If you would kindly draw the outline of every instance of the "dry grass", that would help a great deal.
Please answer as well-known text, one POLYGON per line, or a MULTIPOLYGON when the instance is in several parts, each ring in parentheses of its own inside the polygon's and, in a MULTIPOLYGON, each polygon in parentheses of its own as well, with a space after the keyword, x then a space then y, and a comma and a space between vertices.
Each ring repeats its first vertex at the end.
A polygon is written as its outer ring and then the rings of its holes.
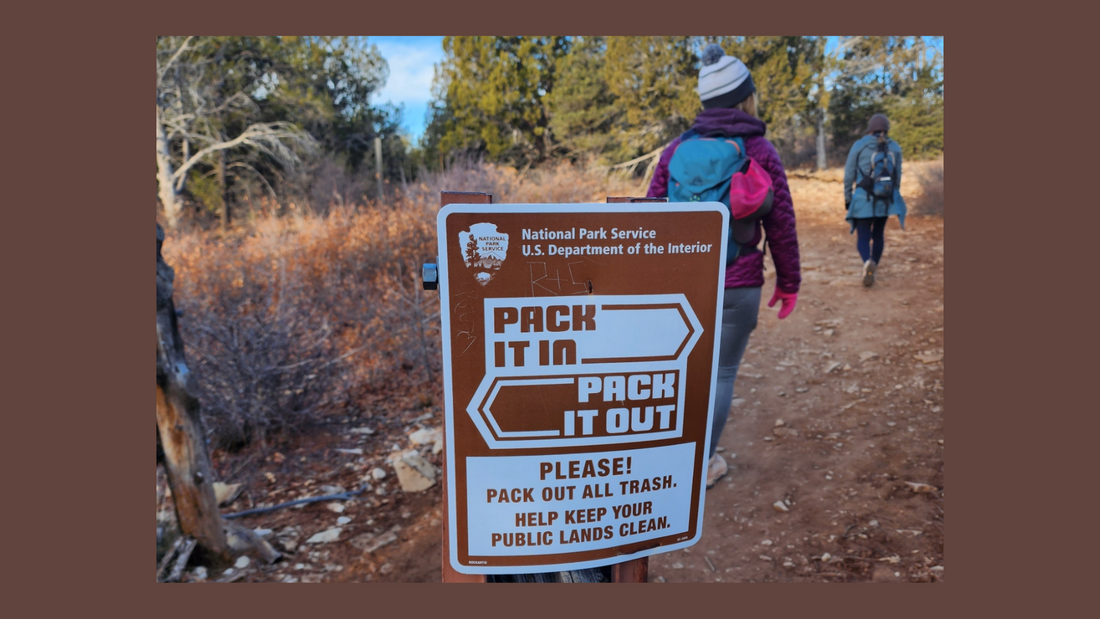
POLYGON ((527 172, 491 165, 469 163, 428 178, 385 206, 374 204, 330 207, 326 216, 294 209, 265 208, 265 214, 227 234, 197 230, 169 233, 164 248, 165 259, 176 271, 175 301, 183 315, 179 323, 192 367, 198 380, 205 421, 219 447, 235 447, 266 440, 274 433, 292 428, 320 414, 361 405, 364 394, 398 388, 420 388, 431 394, 440 366, 439 299, 421 291, 418 267, 437 252, 435 222, 441 190, 491 192, 495 202, 602 202, 607 195, 644 195, 644 189, 631 180, 567 166, 527 172), (292 213, 279 218, 271 214, 281 210, 292 213))
MULTIPOLYGON (((830 168, 822 171, 788 171, 788 181, 797 215, 821 219, 844 219, 843 184, 843 168, 830 168)), ((917 162, 904 162, 901 189, 911 215, 943 215, 943 158, 937 161, 917 162)))
POLYGON ((910 202, 913 206, 912 210, 916 214, 942 217, 944 213, 944 202, 943 181, 944 163, 942 157, 938 161, 928 162, 922 162, 910 176, 913 180, 916 187, 914 198, 910 202))
POLYGON ((433 175, 410 189, 410 198, 418 203, 438 204, 440 191, 481 191, 493 194, 495 203, 568 203, 603 202, 607 196, 644 196, 647 187, 639 180, 622 175, 609 175, 596 168, 584 168, 564 163, 551 168, 520 170, 509 167, 463 160, 442 173, 433 175))

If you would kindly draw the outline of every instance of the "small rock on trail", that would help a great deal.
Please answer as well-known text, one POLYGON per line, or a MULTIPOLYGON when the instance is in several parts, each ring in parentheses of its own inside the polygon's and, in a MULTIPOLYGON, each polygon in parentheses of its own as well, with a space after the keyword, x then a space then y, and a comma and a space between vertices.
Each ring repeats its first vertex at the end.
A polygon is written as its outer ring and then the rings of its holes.
POLYGON ((332 528, 314 535, 307 540, 307 543, 312 544, 332 543, 338 540, 342 532, 342 528, 332 528))
POLYGON ((427 461, 414 449, 395 453, 391 458, 391 463, 394 468, 403 491, 408 492, 421 492, 435 485, 437 473, 435 467, 427 461))

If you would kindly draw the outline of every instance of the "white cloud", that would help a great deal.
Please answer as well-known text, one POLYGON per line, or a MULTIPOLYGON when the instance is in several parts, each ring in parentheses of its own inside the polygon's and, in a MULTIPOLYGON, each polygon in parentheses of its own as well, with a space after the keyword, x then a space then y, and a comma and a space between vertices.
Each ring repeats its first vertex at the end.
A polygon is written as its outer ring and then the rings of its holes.
POLYGON ((434 65, 444 59, 439 37, 380 37, 372 41, 389 64, 389 77, 385 86, 376 96, 375 102, 406 103, 409 107, 426 104, 430 100, 434 65))

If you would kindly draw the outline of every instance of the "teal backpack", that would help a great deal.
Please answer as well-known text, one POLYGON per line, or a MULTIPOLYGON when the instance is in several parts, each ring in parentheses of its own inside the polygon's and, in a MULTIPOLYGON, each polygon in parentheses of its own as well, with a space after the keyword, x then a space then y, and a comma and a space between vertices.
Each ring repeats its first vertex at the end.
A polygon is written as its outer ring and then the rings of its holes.
POLYGON ((870 144, 863 149, 875 147, 871 160, 870 170, 866 172, 858 168, 858 155, 857 159, 857 169, 863 178, 856 185, 864 189, 872 200, 884 200, 888 203, 892 203, 897 184, 897 162, 894 153, 889 150, 889 140, 880 139, 874 144, 870 144))
MULTIPOLYGON (((673 202, 697 202, 714 201, 723 203, 729 213, 731 180, 735 172, 742 170, 751 161, 745 154, 744 143, 741 137, 703 137, 692 131, 687 131, 683 136, 669 163, 668 199, 673 202)), ((731 214, 726 263, 727 267, 737 259, 741 251, 741 245, 734 241, 731 214)))

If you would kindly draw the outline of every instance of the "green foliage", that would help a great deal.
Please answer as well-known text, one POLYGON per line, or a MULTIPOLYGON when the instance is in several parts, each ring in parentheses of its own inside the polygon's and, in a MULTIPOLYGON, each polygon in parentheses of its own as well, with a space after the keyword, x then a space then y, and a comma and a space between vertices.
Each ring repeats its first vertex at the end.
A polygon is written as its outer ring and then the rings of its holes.
MULTIPOLYGON (((443 38, 444 60, 436 68, 429 122, 419 148, 413 150, 399 128, 403 109, 369 103, 388 76, 387 62, 365 37, 195 37, 175 70, 187 70, 203 116, 190 143, 170 136, 173 158, 235 135, 254 123, 288 122, 310 133, 322 155, 305 167, 305 175, 292 176, 267 154, 243 146, 226 151, 226 187, 218 186, 217 159, 200 162, 187 176, 189 195, 208 209, 217 209, 225 195, 231 204, 245 192, 297 193, 322 202, 337 194, 353 199, 374 193, 374 137, 383 136, 384 178, 391 183, 414 179, 420 169, 438 169, 454 157, 470 156, 518 166, 558 161, 618 163, 655 151, 688 128, 702 107, 696 90, 700 50, 713 41, 748 65, 757 88, 757 112, 788 166, 812 161, 819 124, 824 122, 834 162, 864 131, 871 114, 884 111, 892 120, 892 136, 910 159, 933 158, 943 151, 943 56, 925 37, 842 37, 836 52, 825 53, 825 37, 779 36, 549 36, 535 37, 455 36, 443 38)), ((165 62, 183 41, 183 37, 157 37, 158 63, 165 62)))
POLYGON ((602 159, 609 155, 614 159, 623 155, 619 151, 623 142, 620 133, 624 118, 622 106, 618 105, 605 76, 606 41, 604 37, 577 37, 573 42, 571 52, 560 61, 560 71, 555 88, 547 97, 547 105, 553 112, 549 125, 552 136, 564 156, 574 161, 586 154, 602 159))
POLYGON ((221 188, 216 178, 212 175, 203 175, 192 169, 189 174, 187 186, 188 193, 210 213, 219 213, 223 205, 223 198, 221 188))
POLYGON ((696 90, 700 50, 713 41, 747 64, 757 87, 757 112, 769 128, 769 136, 786 157, 801 157, 807 146, 811 150, 823 116, 836 153, 847 148, 863 133, 870 115, 882 111, 893 118, 893 135, 909 157, 926 158, 943 151, 943 55, 928 46, 924 37, 844 37, 837 52, 826 54, 826 37, 776 36, 732 37, 447 37, 444 42, 445 60, 437 70, 431 120, 426 131, 424 159, 435 167, 454 154, 470 153, 513 164, 564 158, 576 161, 590 155, 607 163, 621 162, 655 150, 689 127, 701 108, 696 90))
POLYGON ((904 157, 911 160, 931 159, 943 153, 944 147, 944 105, 942 95, 923 97, 896 97, 888 102, 885 112, 891 120, 891 136, 902 148, 904 157))
POLYGON ((368 44, 365 37, 283 37, 278 64, 264 78, 260 88, 272 90, 265 98, 264 112, 266 117, 288 119, 310 132, 327 151, 346 156, 349 165, 354 169, 373 154, 373 138, 378 134, 395 135, 400 122, 400 111, 391 107, 371 107, 369 97, 383 86, 388 76, 388 67, 375 46, 368 44))
POLYGON ((431 149, 446 153, 461 152, 485 154, 494 160, 519 163, 545 160, 550 150, 549 117, 545 99, 554 87, 558 61, 568 52, 569 44, 566 37, 514 37, 458 36, 444 38, 443 46, 446 58, 436 74, 436 87, 444 102, 433 107, 432 126, 425 141, 431 149))
POLYGON ((656 149, 687 129, 702 107, 696 91, 700 43, 696 37, 608 37, 606 56, 605 77, 616 103, 623 115, 621 134, 623 158, 633 157, 656 149))
MULTIPOLYGON (((383 135, 384 177, 396 181, 407 171, 411 174, 408 142, 400 136, 401 109, 391 106, 371 106, 369 98, 383 86, 389 74, 386 61, 366 37, 268 37, 193 37, 173 70, 189 72, 185 79, 179 79, 180 89, 190 90, 193 110, 180 110, 202 116, 186 146, 181 138, 170 136, 176 153, 181 155, 188 146, 193 153, 204 144, 232 138, 254 123, 286 122, 306 131, 314 139, 325 160, 339 162, 348 174, 374 173, 374 136, 383 135)), ((227 168, 225 193, 230 196, 252 186, 304 192, 309 179, 285 177, 283 169, 267 157, 248 148, 238 147, 226 151, 227 168)), ((196 174, 188 174, 188 184, 201 177, 201 186, 187 188, 190 194, 208 207, 222 195, 210 189, 208 176, 217 164, 216 154, 195 167, 196 174)), ((157 37, 157 58, 166 61, 181 45, 185 37, 157 37)))
POLYGON ((782 36, 753 36, 749 37, 717 37, 727 54, 741 59, 751 72, 757 90, 756 97, 758 115, 768 126, 789 124, 797 116, 807 117, 815 106, 811 96, 815 78, 821 67, 822 53, 819 41, 812 37, 782 36))
POLYGON ((939 51, 928 46, 924 37, 853 37, 843 42, 844 50, 837 61, 838 73, 832 90, 829 111, 835 147, 845 153, 856 140, 865 133, 868 120, 875 113, 885 113, 891 120, 891 136, 902 148, 906 159, 931 159, 943 151, 943 56, 939 51))
MULTIPOLYGON (((782 153, 786 144, 812 142, 819 119, 828 109, 837 120, 833 133, 842 137, 871 116, 874 97, 872 81, 840 71, 842 63, 825 53, 825 37, 773 36, 745 37, 651 37, 615 36, 538 38, 506 37, 448 37, 443 45, 447 57, 437 71, 433 94, 432 116, 425 137, 425 160, 442 162, 446 157, 465 152, 512 164, 566 157, 574 161, 592 156, 606 163, 620 162, 655 150, 686 129, 702 108, 696 90, 700 51, 707 43, 718 42, 731 55, 742 59, 752 72, 757 89, 757 111, 782 153)), ((849 47, 847 54, 893 54, 897 45, 865 37, 849 47)), ((922 149, 931 148, 931 130, 922 134, 922 149)))
POLYGON ((387 65, 375 46, 367 44, 365 37, 204 37, 198 40, 195 52, 207 65, 207 86, 215 103, 240 92, 247 93, 254 105, 221 118, 228 124, 256 121, 287 121, 305 129, 328 150, 350 154, 354 166, 369 149, 379 121, 385 122, 387 112, 371 108, 368 97, 383 85, 388 75, 387 65))

